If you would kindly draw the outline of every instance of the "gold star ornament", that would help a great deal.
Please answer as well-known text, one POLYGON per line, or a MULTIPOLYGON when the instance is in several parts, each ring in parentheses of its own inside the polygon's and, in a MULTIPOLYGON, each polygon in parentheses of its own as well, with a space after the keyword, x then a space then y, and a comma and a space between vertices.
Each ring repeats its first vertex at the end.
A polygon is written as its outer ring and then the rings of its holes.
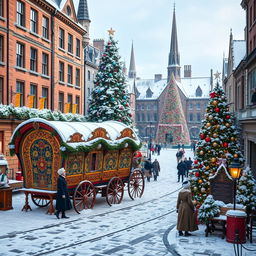
POLYGON ((112 26, 108 31, 108 32, 111 37, 112 34, 113 36, 115 32, 116 31, 112 29, 112 26))
POLYGON ((219 80, 220 78, 221 73, 217 71, 214 75, 216 80, 219 80))

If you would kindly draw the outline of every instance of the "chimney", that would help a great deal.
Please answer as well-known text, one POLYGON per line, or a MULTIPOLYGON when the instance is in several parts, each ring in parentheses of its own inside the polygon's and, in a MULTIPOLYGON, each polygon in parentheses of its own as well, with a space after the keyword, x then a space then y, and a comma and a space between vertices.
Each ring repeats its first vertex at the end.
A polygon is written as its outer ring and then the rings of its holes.
POLYGON ((101 54, 101 56, 104 51, 104 39, 94 39, 93 41, 93 45, 94 47, 99 49, 101 54))
POLYGON ((162 80, 162 74, 155 74, 154 82, 158 82, 158 81, 162 80))
POLYGON ((184 65, 184 78, 191 78, 192 74, 191 67, 191 65, 184 65))

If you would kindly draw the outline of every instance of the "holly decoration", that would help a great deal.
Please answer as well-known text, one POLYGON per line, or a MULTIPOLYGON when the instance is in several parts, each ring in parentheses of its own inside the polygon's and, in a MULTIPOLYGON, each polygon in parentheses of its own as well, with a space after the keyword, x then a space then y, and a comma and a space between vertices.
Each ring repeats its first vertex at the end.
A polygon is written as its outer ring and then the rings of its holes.
POLYGON ((117 43, 111 35, 105 47, 105 51, 102 56, 100 63, 98 72, 94 81, 95 87, 93 91, 89 100, 89 109, 87 117, 88 121, 100 122, 110 120, 114 120, 130 125, 132 124, 131 113, 129 102, 129 96, 127 91, 127 87, 125 77, 122 71, 123 69, 118 52, 117 43))
POLYGON ((191 186, 192 188, 196 187, 192 194, 193 198, 198 204, 202 204, 210 191, 209 177, 215 174, 218 167, 218 158, 227 158, 227 166, 232 162, 234 158, 238 159, 241 164, 243 162, 243 158, 237 138, 239 134, 234 124, 234 119, 232 115, 229 111, 227 101, 223 90, 218 83, 210 94, 209 102, 206 111, 205 120, 203 121, 196 150, 196 154, 192 169, 190 172, 191 186), (204 153, 202 155, 202 149, 204 153))

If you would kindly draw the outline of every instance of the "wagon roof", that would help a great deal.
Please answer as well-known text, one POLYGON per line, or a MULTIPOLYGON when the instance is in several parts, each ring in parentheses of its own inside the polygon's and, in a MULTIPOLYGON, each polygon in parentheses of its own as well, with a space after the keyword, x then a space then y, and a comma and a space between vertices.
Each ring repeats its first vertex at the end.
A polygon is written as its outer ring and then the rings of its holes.
POLYGON ((15 137, 21 128, 31 123, 42 123, 47 125, 53 129, 60 137, 62 141, 69 146, 75 149, 79 146, 90 146, 95 143, 99 140, 104 140, 108 144, 112 146, 118 145, 126 140, 130 140, 138 146, 140 145, 140 141, 138 137, 134 131, 130 128, 124 124, 116 121, 108 121, 100 123, 86 122, 75 122, 53 121, 49 121, 44 119, 38 118, 32 118, 18 125, 13 134, 11 140, 10 144, 14 144, 15 137))

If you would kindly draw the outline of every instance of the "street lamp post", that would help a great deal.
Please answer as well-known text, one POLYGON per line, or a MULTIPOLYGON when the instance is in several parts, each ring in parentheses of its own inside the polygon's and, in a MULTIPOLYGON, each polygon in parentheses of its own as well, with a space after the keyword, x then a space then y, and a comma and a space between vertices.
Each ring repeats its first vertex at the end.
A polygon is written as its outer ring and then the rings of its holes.
POLYGON ((151 161, 151 155, 152 141, 151 132, 151 128, 152 122, 150 122, 149 136, 149 158, 151 161))
POLYGON ((236 208, 236 196, 237 184, 237 180, 238 180, 240 176, 241 168, 242 168, 238 160, 234 160, 229 166, 229 171, 234 181, 234 211, 236 208))

